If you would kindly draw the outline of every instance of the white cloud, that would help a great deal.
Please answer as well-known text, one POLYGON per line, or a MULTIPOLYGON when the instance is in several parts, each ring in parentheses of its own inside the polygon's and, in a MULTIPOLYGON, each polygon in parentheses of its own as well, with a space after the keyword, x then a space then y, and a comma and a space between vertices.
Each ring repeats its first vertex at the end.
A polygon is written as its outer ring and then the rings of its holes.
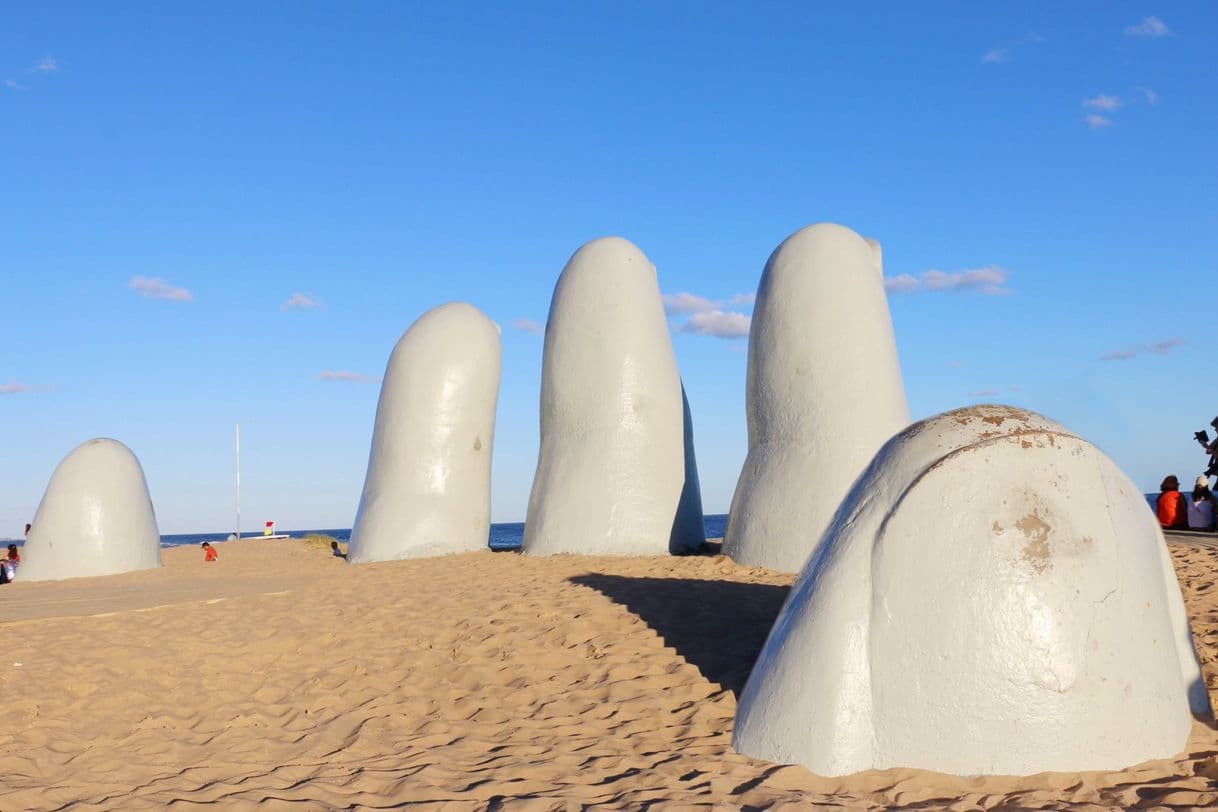
POLYGON ((708 298, 687 292, 682 292, 675 294, 664 294, 662 298, 666 315, 674 316, 708 312, 729 307, 737 308, 752 307, 755 302, 756 293, 738 293, 726 300, 712 300, 708 298))
POLYGON ((319 373, 319 379, 329 381, 353 382, 358 383, 374 383, 380 380, 380 378, 350 371, 336 370, 327 370, 319 373))
POLYGON ((1142 20, 1139 24, 1126 27, 1124 31, 1126 35, 1136 36, 1150 38, 1158 38, 1168 36, 1173 33, 1169 28, 1161 19, 1154 16, 1148 16, 1142 20))
MULTIPOLYGON (((58 68, 57 60, 53 57, 48 55, 44 57, 35 65, 25 70, 25 74, 55 73, 58 68)), ((9 77, 3 80, 4 87, 14 90, 26 90, 27 86, 23 85, 14 78, 9 77)))
POLYGON ((317 309, 323 307, 323 302, 318 298, 309 294, 297 292, 291 295, 288 300, 281 305, 281 310, 308 309, 317 309))
POLYGON ((745 314, 714 309, 709 311, 699 312, 692 314, 686 323, 679 328, 679 332, 686 333, 711 336, 728 339, 747 337, 749 333, 751 318, 745 314))
POLYGON ((1085 109, 1087 108, 1108 111, 1114 111, 1121 107, 1123 103, 1119 97, 1100 93, 1095 97, 1083 100, 1082 105, 1085 109))
POLYGON ((996 265, 954 272, 946 272, 932 269, 922 273, 918 278, 908 273, 885 279, 885 289, 891 293, 935 292, 948 291, 976 291, 986 295, 1002 295, 1012 292, 1006 287, 1008 272, 996 265))
POLYGON ((704 297, 686 292, 682 292, 675 294, 666 294, 662 296, 665 312, 669 315, 681 315, 711 311, 721 306, 720 302, 713 301, 704 297))
POLYGON ((131 278, 127 286, 142 296, 149 298, 172 301, 191 301, 194 297, 188 289, 173 286, 161 277, 147 277, 138 275, 131 278))
POLYGON ((714 300, 687 292, 676 294, 666 294, 662 297, 666 314, 670 316, 688 316, 687 320, 675 328, 677 332, 726 338, 738 338, 747 336, 751 319, 748 315, 724 308, 750 308, 755 304, 756 293, 738 293, 726 300, 714 300))
POLYGON ((893 293, 909 293, 919 290, 919 283, 916 277, 910 274, 902 274, 897 276, 884 279, 885 289, 893 293))
POLYGON ((0 384, 0 395, 11 394, 18 394, 53 390, 57 389, 57 385, 38 385, 22 383, 15 380, 11 380, 6 383, 0 384))
MULTIPOLYGON (((1137 95, 1122 97, 1101 93, 1093 97, 1085 99, 1081 102, 1082 109, 1091 111, 1084 116, 1085 123, 1093 129, 1098 129, 1113 125, 1112 113, 1129 104, 1139 102, 1137 95)), ((1140 95, 1145 102, 1152 106, 1156 105, 1159 97, 1155 91, 1149 88, 1141 87, 1136 87, 1132 93, 1140 95)))
POLYGON ((530 333, 537 335, 543 335, 545 331, 545 325, 528 318, 520 317, 511 322, 510 326, 515 329, 530 333))
POLYGON ((1172 338, 1145 345, 1141 345, 1126 349, 1110 351, 1100 357, 1100 361, 1118 361, 1129 360, 1144 354, 1167 355, 1177 348, 1187 345, 1187 340, 1179 338, 1172 338))
POLYGON ((922 284, 930 291, 976 289, 987 295, 998 295, 1008 292, 1003 287, 1007 280, 1007 273, 997 266, 986 266, 986 267, 955 272, 944 272, 936 270, 928 270, 922 276, 922 284))
POLYGON ((984 53, 981 60, 983 64, 1004 64, 1013 61, 1015 50, 1027 45, 1033 45, 1045 42, 1045 38, 1035 32, 1031 32, 1021 39, 992 48, 984 53))

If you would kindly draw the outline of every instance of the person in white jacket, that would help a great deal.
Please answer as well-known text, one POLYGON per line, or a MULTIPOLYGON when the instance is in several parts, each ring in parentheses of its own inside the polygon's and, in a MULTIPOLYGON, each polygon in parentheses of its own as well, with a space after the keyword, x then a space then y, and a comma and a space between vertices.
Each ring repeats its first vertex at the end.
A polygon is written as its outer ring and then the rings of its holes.
POLYGON ((1197 478, 1191 497, 1188 500, 1188 524, 1190 529, 1197 530, 1209 531, 1214 529, 1214 496, 1210 489, 1208 476, 1202 475, 1197 478))

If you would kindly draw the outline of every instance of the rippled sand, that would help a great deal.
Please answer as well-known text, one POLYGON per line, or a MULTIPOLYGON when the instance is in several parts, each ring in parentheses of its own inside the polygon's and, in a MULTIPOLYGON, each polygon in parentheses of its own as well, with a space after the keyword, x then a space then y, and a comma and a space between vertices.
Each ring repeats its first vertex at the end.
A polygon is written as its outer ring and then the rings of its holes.
MULTIPOLYGON (((1023 808, 1198 807, 1218 803, 1218 733, 1197 723, 1187 754, 1118 772, 963 779, 901 768, 830 779, 736 755, 729 746, 736 698, 792 579, 766 570, 741 568, 723 557, 624 559, 561 556, 544 560, 488 552, 440 559, 351 567, 299 542, 242 541, 219 545, 220 563, 206 566, 197 548, 167 550, 163 570, 108 578, 0 587, 0 675, 0 810, 194 808, 388 808, 410 803, 448 809, 578 809, 582 807, 830 807, 1023 808)), ((1192 539, 1171 544, 1212 695, 1218 700, 1218 542, 1192 539)))

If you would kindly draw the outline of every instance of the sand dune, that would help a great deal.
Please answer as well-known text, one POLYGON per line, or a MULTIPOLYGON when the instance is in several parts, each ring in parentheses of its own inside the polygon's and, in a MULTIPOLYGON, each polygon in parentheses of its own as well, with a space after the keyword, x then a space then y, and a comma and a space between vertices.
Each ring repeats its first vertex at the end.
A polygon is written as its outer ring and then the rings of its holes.
MULTIPOLYGON (((390 808, 408 803, 444 809, 577 809, 583 807, 843 807, 1012 808, 1197 807, 1218 804, 1218 732, 1197 722, 1187 753, 1120 772, 964 779, 913 770, 885 770, 832 779, 743 757, 729 748, 735 701, 792 577, 738 566, 723 557, 622 559, 484 553, 352 567, 296 542, 242 541, 219 545, 221 562, 205 566, 198 548, 167 550, 162 571, 44 585, 17 583, 0 591, 0 737, 0 810, 194 808, 390 808)), ((1212 697, 1218 698, 1218 542, 1188 538, 1172 545, 1212 697)))

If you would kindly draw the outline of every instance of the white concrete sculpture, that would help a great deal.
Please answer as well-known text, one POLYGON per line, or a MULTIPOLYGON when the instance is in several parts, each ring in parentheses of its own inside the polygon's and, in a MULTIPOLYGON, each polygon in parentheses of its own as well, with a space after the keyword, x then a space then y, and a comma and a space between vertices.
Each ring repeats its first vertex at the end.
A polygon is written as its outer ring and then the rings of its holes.
POLYGON ((842 226, 824 223, 806 227, 785 240, 768 259, 758 289, 749 339, 747 398, 749 449, 731 505, 722 551, 739 563, 797 573, 812 552, 809 542, 818 539, 854 480, 885 441, 910 422, 885 291, 879 245, 842 226))
POLYGON ((874 768, 911 767, 964 775, 1121 769, 1144 760, 1170 757, 1185 748, 1193 713, 1211 713, 1178 585, 1160 529, 1137 487, 1100 450, 1042 416, 1010 407, 984 406, 948 412, 913 425, 887 442, 853 487, 784 605, 741 697, 732 744, 741 753, 776 762, 802 764, 817 774, 836 776, 874 768))
POLYGON ((71 451, 56 468, 34 517, 26 542, 18 575, 20 581, 41 581, 114 574, 161 567, 160 536, 144 474, 138 459, 128 447, 114 439, 91 439, 71 451))
POLYGON ((502 358, 499 327, 477 308, 465 303, 448 303, 424 313, 399 340, 390 357, 380 393, 365 484, 350 539, 348 562, 363 563, 485 550, 489 542, 492 446, 502 358))
POLYGON ((698 549, 705 541, 691 427, 654 267, 645 255, 629 241, 614 237, 590 241, 571 257, 556 284, 546 328, 541 395, 541 447, 525 525, 524 552, 535 555, 562 553, 633 555, 680 554, 698 549))

